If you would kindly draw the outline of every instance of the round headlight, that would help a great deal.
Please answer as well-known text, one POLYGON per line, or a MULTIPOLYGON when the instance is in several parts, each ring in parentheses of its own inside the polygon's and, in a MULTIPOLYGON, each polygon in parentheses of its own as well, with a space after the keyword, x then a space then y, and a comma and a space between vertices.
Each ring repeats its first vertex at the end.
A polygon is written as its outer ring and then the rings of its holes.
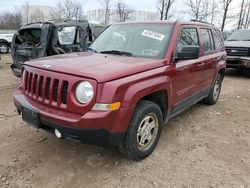
POLYGON ((94 93, 92 85, 89 82, 85 81, 80 83, 79 83, 76 89, 75 94, 76 98, 78 101, 79 102, 83 104, 87 104, 88 103, 92 100, 94 93))

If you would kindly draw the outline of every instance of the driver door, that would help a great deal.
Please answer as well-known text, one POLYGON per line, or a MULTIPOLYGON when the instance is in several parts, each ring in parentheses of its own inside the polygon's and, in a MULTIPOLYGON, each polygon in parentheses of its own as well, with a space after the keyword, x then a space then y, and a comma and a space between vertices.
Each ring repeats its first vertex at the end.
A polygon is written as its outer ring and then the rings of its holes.
MULTIPOLYGON (((173 107, 171 113, 175 113, 192 103, 199 98, 200 93, 201 89, 202 77, 202 71, 204 63, 200 56, 198 59, 180 60, 176 61, 173 65, 175 70, 173 77, 173 107)), ((188 27, 182 27, 180 32, 175 54, 181 51, 182 47, 193 45, 196 46, 200 46, 199 40, 198 29, 195 27, 186 26, 188 27)))

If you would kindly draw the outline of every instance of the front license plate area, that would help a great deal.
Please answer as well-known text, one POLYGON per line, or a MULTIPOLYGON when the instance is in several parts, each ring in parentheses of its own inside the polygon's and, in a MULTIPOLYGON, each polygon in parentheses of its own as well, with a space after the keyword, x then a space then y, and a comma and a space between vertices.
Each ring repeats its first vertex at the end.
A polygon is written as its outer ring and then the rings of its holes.
POLYGON ((22 117, 23 121, 24 121, 32 126, 36 128, 40 128, 41 126, 40 120, 40 116, 39 112, 36 111, 25 107, 20 108, 22 109, 22 117))

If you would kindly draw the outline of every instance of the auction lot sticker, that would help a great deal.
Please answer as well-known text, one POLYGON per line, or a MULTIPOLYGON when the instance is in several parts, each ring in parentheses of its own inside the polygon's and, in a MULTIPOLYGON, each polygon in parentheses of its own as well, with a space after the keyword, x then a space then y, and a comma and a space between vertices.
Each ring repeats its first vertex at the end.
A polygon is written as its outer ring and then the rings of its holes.
POLYGON ((165 35, 152 31, 148 30, 144 30, 141 35, 155 39, 161 41, 165 38, 165 35))

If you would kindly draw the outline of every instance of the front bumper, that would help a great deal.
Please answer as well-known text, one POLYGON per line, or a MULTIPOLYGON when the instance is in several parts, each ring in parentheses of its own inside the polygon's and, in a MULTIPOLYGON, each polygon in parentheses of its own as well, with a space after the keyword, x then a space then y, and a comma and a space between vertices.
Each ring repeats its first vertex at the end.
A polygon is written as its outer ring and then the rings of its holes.
POLYGON ((13 73, 16 77, 21 78, 21 72, 23 72, 14 65, 16 64, 13 64, 10 66, 13 73))
POLYGON ((230 68, 239 68, 241 67, 246 68, 250 68, 250 57, 240 57, 232 56, 228 56, 227 59, 227 67, 230 68))
POLYGON ((51 108, 46 106, 42 104, 37 103, 28 98, 22 93, 21 89, 18 88, 14 93, 14 102, 16 107, 19 112, 21 112, 22 107, 26 107, 30 109, 34 109, 35 111, 39 112, 40 122, 40 128, 48 131, 53 133, 55 129, 59 130, 62 134, 62 138, 73 141, 88 143, 91 143, 99 145, 108 145, 115 146, 120 145, 123 138, 126 132, 131 116, 132 116, 133 108, 122 108, 116 111, 108 112, 94 111, 90 111, 86 114, 82 115, 75 114, 60 110, 51 108))

